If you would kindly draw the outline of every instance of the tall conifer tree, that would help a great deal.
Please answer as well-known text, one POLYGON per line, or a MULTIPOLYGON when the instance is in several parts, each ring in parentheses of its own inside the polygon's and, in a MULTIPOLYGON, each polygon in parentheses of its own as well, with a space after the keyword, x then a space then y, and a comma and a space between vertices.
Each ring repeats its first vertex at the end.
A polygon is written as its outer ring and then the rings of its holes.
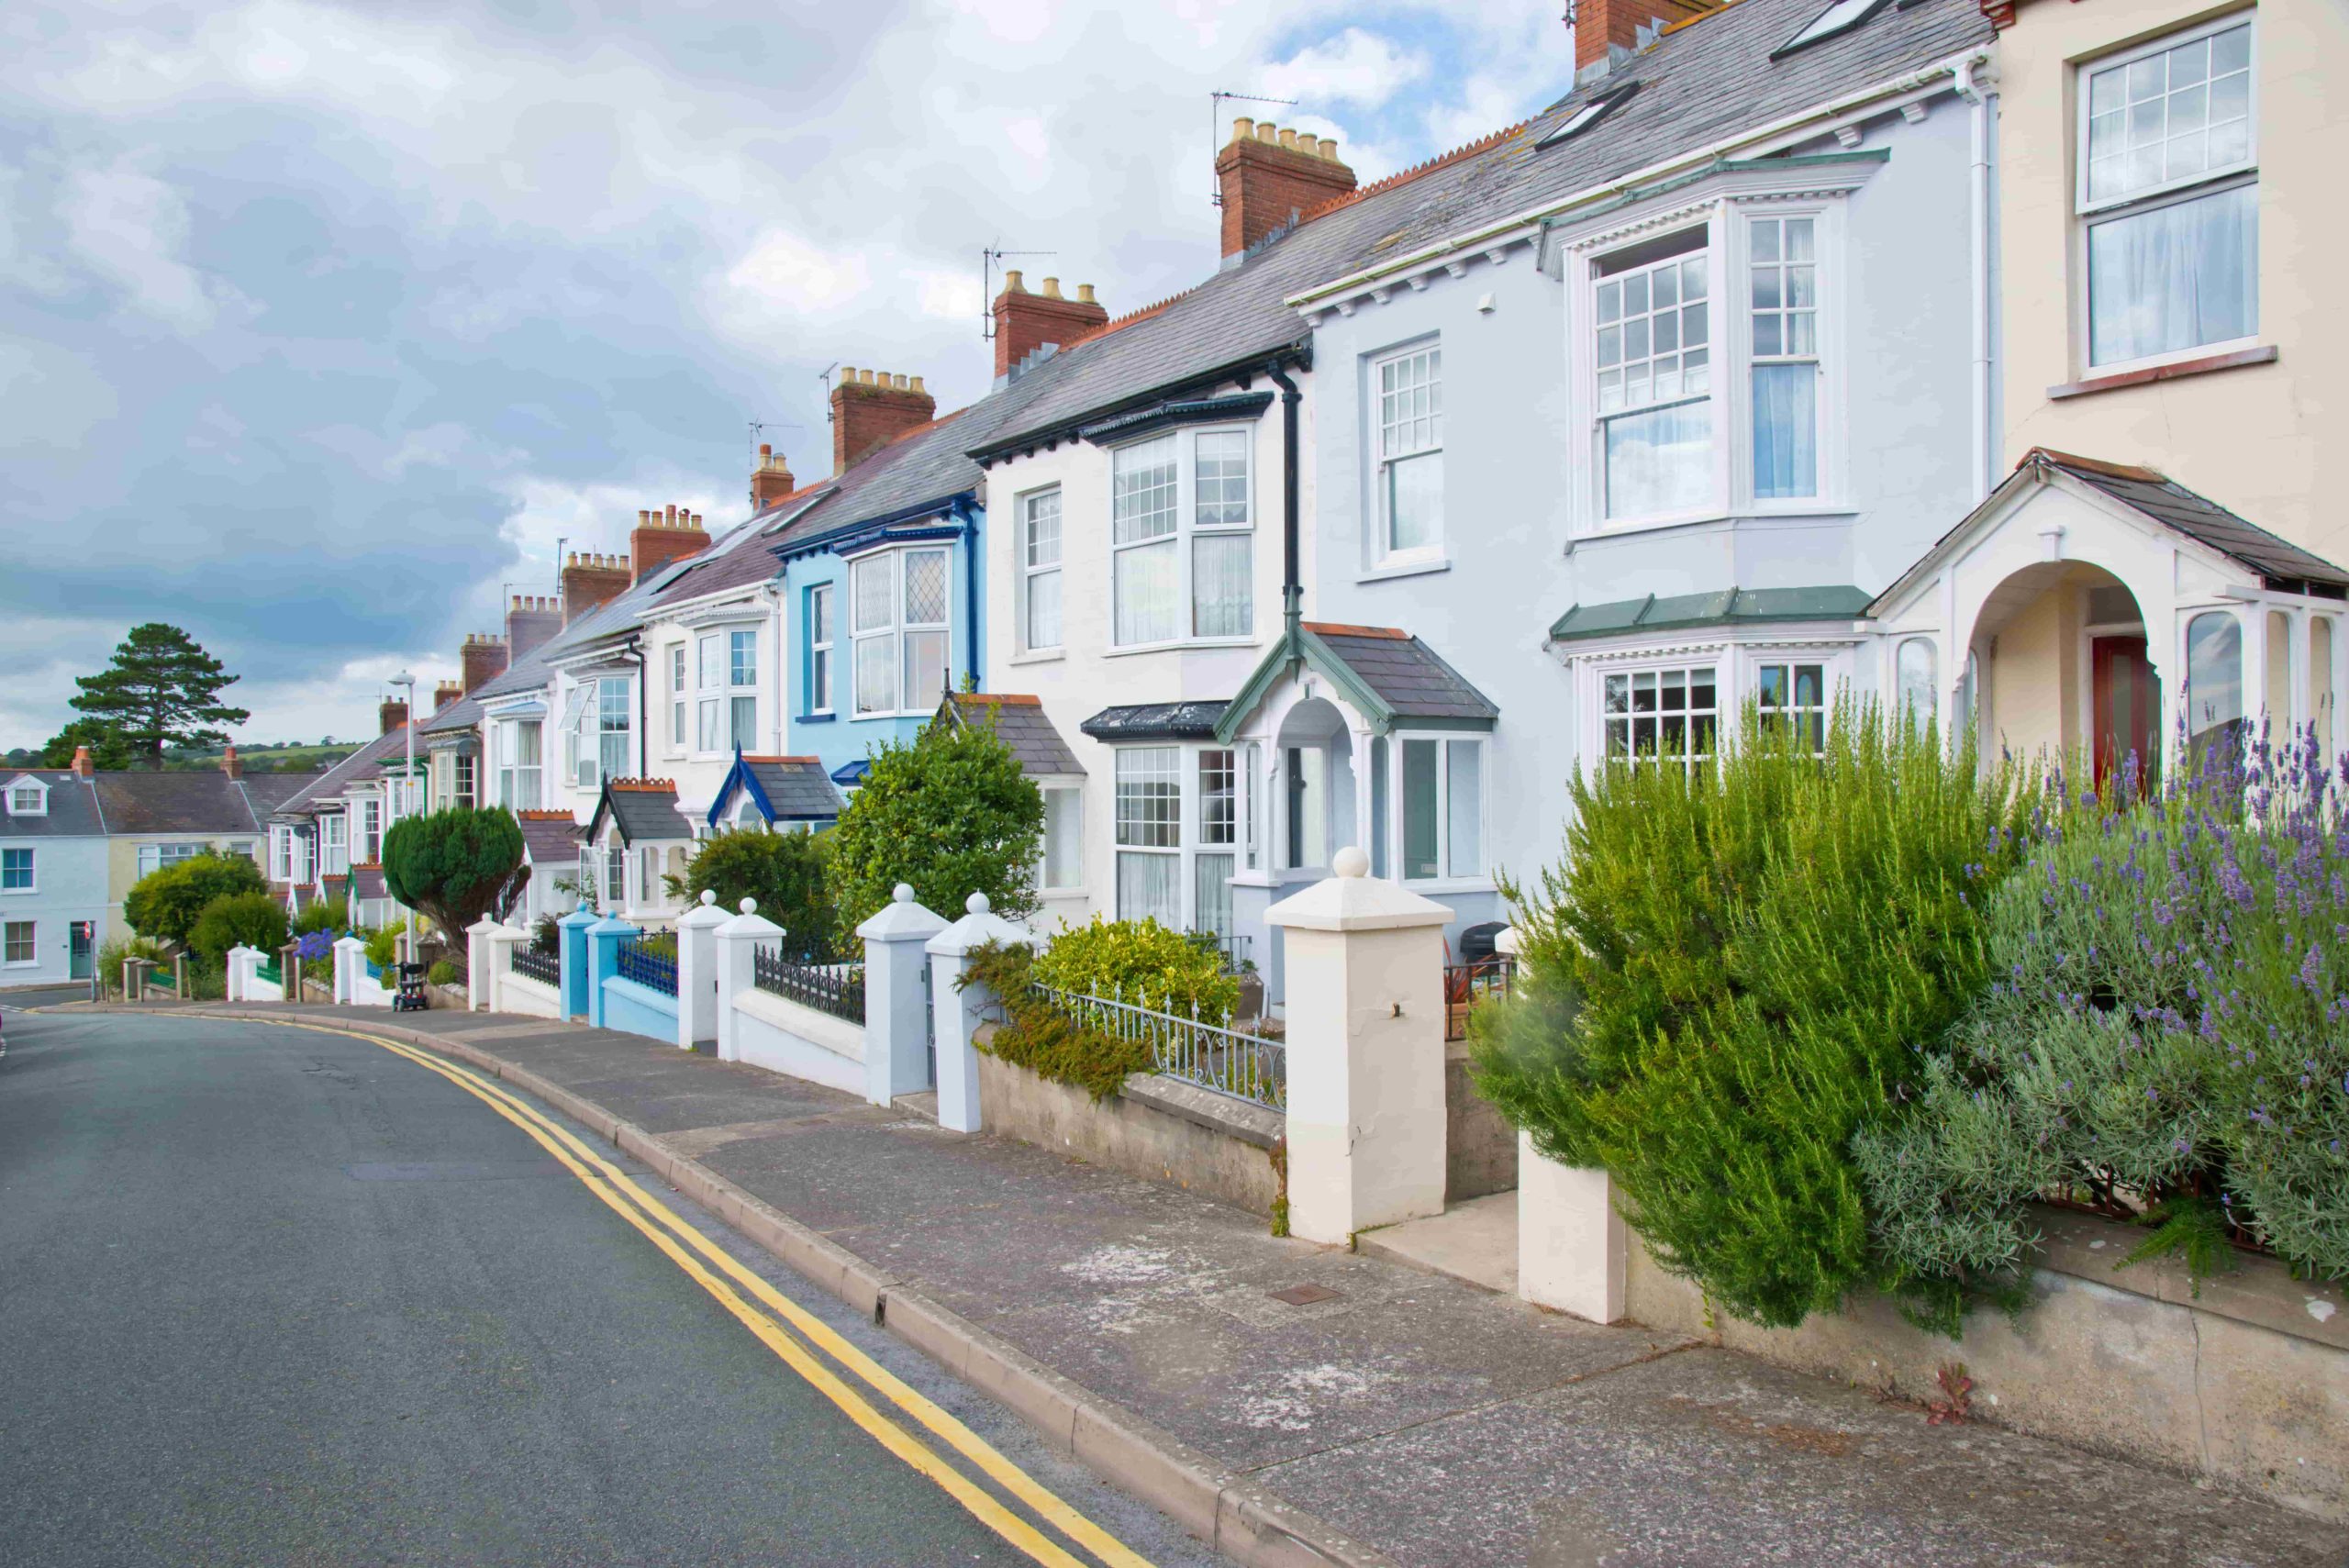
POLYGON ((225 726, 248 720, 249 711, 220 704, 217 694, 238 679, 181 628, 163 623, 146 623, 134 628, 116 651, 110 667, 95 676, 75 678, 81 691, 69 700, 73 706, 113 731, 145 767, 161 770, 167 744, 220 744, 230 739, 225 726))

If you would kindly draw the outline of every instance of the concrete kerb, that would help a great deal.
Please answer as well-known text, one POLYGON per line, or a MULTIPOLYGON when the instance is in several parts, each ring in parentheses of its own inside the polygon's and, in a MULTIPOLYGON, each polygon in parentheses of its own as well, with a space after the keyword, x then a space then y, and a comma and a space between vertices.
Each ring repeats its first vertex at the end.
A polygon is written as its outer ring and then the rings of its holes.
MULTIPOLYGON (((672 1186, 836 1297, 866 1314, 955 1375, 1011 1408, 1057 1451, 1073 1457, 1112 1485, 1166 1513, 1221 1553, 1251 1568, 1398 1568, 1394 1560, 1286 1503, 1142 1418, 1061 1375, 690 1158, 678 1154, 654 1136, 540 1074, 462 1040, 368 1017, 350 1020, 348 1027, 396 1039, 462 1061, 543 1101, 651 1169, 672 1186)), ((290 1018, 279 1011, 188 1005, 206 1016, 276 1024, 316 1022, 344 1028, 342 1020, 290 1018)), ((93 1011, 152 1010, 104 1004, 93 1011)))

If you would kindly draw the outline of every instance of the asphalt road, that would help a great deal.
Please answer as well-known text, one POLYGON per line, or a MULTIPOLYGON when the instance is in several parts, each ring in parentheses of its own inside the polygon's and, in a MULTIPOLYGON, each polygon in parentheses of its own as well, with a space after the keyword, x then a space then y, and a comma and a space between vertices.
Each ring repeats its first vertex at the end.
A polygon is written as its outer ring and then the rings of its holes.
MULTIPOLYGON (((853 1424, 525 1134, 461 1089, 377 1046, 339 1036, 223 1020, 10 1013, 0 1072, 0 1559, 8 1564, 226 1563, 1019 1563, 1031 1561, 853 1424)), ((598 1148, 712 1237, 966 1422, 1056 1494, 1156 1563, 1216 1562, 1169 1521, 1051 1457, 1005 1414, 679 1200, 633 1162, 598 1148)))

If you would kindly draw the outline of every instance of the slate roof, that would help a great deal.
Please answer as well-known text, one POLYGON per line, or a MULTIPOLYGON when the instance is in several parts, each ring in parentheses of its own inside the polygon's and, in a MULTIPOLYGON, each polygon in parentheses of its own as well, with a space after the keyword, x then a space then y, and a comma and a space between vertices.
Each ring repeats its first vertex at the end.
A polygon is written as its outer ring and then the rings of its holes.
POLYGON ((1086 771, 1045 715, 1039 696, 1019 695, 949 693, 938 712, 950 725, 990 725, 1019 761, 1024 773, 1031 777, 1083 776, 1086 771))
POLYGON ((2037 464, 2064 473, 2167 527, 2224 554, 2259 574, 2268 588, 2340 597, 2349 593, 2349 572, 2237 516, 2230 510, 2150 469, 2110 463, 2035 447, 2019 466, 2037 464))
POLYGON ((548 865, 575 862, 579 845, 584 840, 584 828, 565 811, 524 810, 517 815, 529 860, 533 865, 548 865))
MULTIPOLYGON (((271 806, 249 795, 241 782, 212 769, 184 772, 112 771, 95 774, 93 783, 107 832, 112 835, 258 833, 264 828, 271 806)), ((295 775, 314 782, 317 775, 295 775)))
POLYGON ((352 866, 348 884, 349 895, 352 899, 368 900, 380 900, 389 896, 384 873, 379 866, 352 866))
POLYGON ((691 824, 676 808, 677 797, 674 782, 665 780, 607 780, 584 833, 590 842, 599 838, 607 818, 617 825, 623 844, 631 846, 645 842, 669 842, 692 839, 691 824))
POLYGON ((79 838, 102 836, 106 831, 94 784, 68 770, 0 768, 0 788, 27 776, 48 785, 46 814, 38 816, 14 816, 0 807, 0 839, 79 838))
POLYGON ((1105 708, 1081 723, 1080 731, 1097 740, 1114 742, 1148 740, 1203 740, 1212 738, 1229 705, 1228 700, 1196 701, 1117 706, 1105 708))
POLYGON ((469 694, 436 712, 417 724, 419 737, 442 735, 473 728, 478 725, 482 713, 481 704, 469 694))
POLYGON ((338 796, 350 785, 374 778, 383 773, 382 760, 396 752, 405 758, 405 726, 378 736, 321 774, 307 775, 310 782, 276 805, 271 815, 280 817, 312 815, 322 804, 338 796))
POLYGON ((1571 606, 1549 629, 1552 641, 1569 641, 1635 632, 1652 632, 1675 628, 1776 622, 1855 619, 1866 615, 1873 597, 1864 590, 1849 584, 1776 589, 1731 588, 1716 592, 1660 597, 1653 595, 1571 606))
POLYGON ((718 791, 707 814, 708 822, 716 826, 730 810, 736 795, 747 788, 763 806, 763 817, 766 822, 820 822, 835 820, 846 804, 818 758, 811 756, 739 756, 718 791))
POLYGON ((1305 622, 1301 629, 1313 635, 1387 706, 1393 718, 1495 719, 1499 708, 1418 638, 1397 629, 1305 622))
POLYGON ((1382 262, 1621 179, 1658 161, 1991 42, 1994 34, 1976 0, 1928 0, 1886 7, 1855 27, 1778 61, 1768 57, 1822 9, 1823 0, 1742 0, 1686 25, 1527 121, 1428 171, 1377 183, 1153 311, 1063 350, 1011 384, 1040 384, 968 448, 987 456, 1151 395, 1303 340, 1308 330, 1286 299, 1382 262), (1640 90, 1584 130, 1547 150, 1537 143, 1585 106, 1635 83, 1640 90))
POLYGON ((258 819, 265 819, 275 813, 284 804, 308 789, 326 776, 324 770, 301 773, 246 773, 241 782, 258 819))

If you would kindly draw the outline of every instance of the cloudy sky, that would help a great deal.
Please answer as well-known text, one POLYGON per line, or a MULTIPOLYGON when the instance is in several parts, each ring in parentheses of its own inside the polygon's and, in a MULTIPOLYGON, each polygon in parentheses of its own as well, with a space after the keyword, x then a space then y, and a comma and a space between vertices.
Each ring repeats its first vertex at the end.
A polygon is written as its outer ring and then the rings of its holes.
POLYGON ((64 700, 135 621, 175 621, 228 662, 253 741, 364 733, 388 673, 451 675, 463 633, 495 628, 502 592, 551 591, 556 544, 617 551, 638 507, 680 504, 729 522, 742 513, 755 419, 804 478, 829 465, 818 374, 837 361, 924 374, 946 408, 983 394, 990 363, 979 332, 981 248, 1051 250, 1028 269, 1095 284, 1114 314, 1190 285, 1216 263, 1208 92, 1220 88, 1301 99, 1300 107, 1229 106, 1338 138, 1365 181, 1523 117, 1564 88, 1561 0, 1408 4, 1175 0, 1096 6, 1029 0, 789 0, 656 7, 424 0, 383 4, 72 5, 9 0, 0 17, 0 479, 1 747, 40 742, 72 716, 64 700))

